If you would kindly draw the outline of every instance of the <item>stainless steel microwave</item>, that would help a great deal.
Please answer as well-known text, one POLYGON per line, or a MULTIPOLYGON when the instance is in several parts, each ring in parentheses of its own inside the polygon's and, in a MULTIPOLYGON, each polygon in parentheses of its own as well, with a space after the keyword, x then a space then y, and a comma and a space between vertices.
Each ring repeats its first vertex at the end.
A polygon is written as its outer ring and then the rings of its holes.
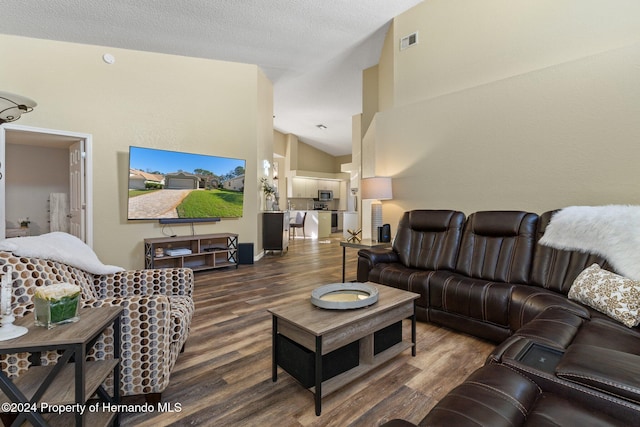
POLYGON ((331 190, 318 190, 318 200, 321 201, 329 201, 333 200, 333 191, 331 190))

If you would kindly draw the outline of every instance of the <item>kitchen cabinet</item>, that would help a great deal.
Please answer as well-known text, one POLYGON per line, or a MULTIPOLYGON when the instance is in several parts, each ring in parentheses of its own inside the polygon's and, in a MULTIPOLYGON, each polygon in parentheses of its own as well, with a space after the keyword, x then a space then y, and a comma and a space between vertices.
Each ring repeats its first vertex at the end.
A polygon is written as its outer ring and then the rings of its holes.
POLYGON ((310 179, 304 179, 305 183, 305 197, 314 198, 318 198, 319 180, 311 179, 310 179))
POLYGON ((333 196, 336 200, 341 198, 341 182, 345 181, 324 179, 302 178, 295 177, 291 179, 291 187, 287 194, 289 198, 318 198, 318 190, 329 190, 333 191, 333 196))
POLYGON ((340 197, 340 181, 332 180, 328 181, 327 182, 327 186, 328 184, 329 188, 333 193, 333 197, 339 199, 340 197))
POLYGON ((298 198, 318 198, 318 180, 313 179, 299 178, 292 178, 292 191, 289 197, 298 198))
POLYGON ((304 180, 300 178, 294 178, 290 181, 292 181, 291 186, 291 193, 287 195, 289 196, 287 197, 298 198, 304 198, 306 193, 305 192, 305 180, 304 180))
POLYGON ((318 211, 318 230, 317 234, 318 238, 326 238, 330 236, 331 232, 331 211, 318 211))
POLYGON ((315 239, 320 238, 326 238, 330 236, 331 232, 331 211, 307 210, 308 211, 290 211, 290 217, 295 218, 298 212, 303 214, 306 212, 306 217, 304 229, 305 235, 309 238, 315 239))
POLYGON ((317 182, 318 190, 329 190, 333 192, 333 197, 337 199, 340 198, 340 181, 334 180, 328 180, 318 179, 317 182))

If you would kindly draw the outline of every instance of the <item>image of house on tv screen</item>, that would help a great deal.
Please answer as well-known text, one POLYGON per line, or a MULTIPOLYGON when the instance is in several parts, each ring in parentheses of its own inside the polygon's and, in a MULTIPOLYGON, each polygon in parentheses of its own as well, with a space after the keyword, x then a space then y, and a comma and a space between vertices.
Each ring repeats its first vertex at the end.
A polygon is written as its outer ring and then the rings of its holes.
POLYGON ((138 147, 131 146, 129 152, 128 205, 128 219, 133 220, 139 219, 148 220, 178 219, 198 221, 210 219, 243 217, 244 180, 245 176, 245 160, 239 159, 138 147))

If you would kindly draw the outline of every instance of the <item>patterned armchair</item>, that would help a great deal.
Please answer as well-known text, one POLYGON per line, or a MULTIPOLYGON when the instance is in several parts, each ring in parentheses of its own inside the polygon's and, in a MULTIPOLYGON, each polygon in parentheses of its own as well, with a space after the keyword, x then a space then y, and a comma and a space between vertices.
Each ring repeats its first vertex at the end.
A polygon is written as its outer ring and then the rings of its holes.
MULTIPOLYGON (((13 266, 14 316, 20 317, 34 311, 33 296, 38 287, 60 282, 77 283, 82 289, 82 307, 122 306, 121 374, 120 389, 123 396, 145 394, 148 401, 159 401, 162 393, 169 383, 170 374, 187 339, 194 310, 193 295, 193 271, 185 268, 123 271, 114 274, 96 275, 60 262, 40 258, 17 256, 10 252, 0 250, 0 269, 4 274, 7 265, 13 266)), ((0 368, 11 377, 17 377, 30 366, 28 353, 3 355, 0 359, 0 368)), ((113 328, 108 328, 94 346, 89 355, 89 359, 100 360, 113 358, 113 328)), ((42 365, 53 363, 59 358, 55 352, 41 354, 42 365)), ((111 389, 113 380, 109 378, 105 384, 111 389)))

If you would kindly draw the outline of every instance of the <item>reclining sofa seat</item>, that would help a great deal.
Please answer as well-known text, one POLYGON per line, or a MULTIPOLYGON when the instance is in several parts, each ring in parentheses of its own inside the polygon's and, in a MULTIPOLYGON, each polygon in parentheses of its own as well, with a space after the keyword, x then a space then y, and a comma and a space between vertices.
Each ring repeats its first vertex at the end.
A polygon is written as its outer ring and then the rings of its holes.
POLYGON ((540 215, 518 211, 486 211, 473 213, 465 221, 462 212, 437 210, 417 210, 404 213, 392 249, 360 250, 358 261, 358 282, 370 281, 420 293, 416 309, 418 319, 439 324, 500 343, 550 307, 562 308, 582 318, 606 317, 587 307, 569 300, 567 294, 574 280, 583 269, 594 263, 611 270, 603 258, 592 254, 559 250, 537 244, 555 210, 540 215))
POLYGON ((414 210, 403 214, 399 222, 396 236, 393 242, 392 250, 375 250, 360 251, 358 261, 358 282, 370 281, 417 293, 421 295, 416 302, 416 315, 419 320, 428 321, 429 294, 428 289, 430 280, 436 270, 454 270, 465 219, 463 212, 448 210, 414 210))
POLYGON ((437 271, 430 282, 429 295, 429 321, 499 342, 510 336, 509 313, 510 301, 512 290, 516 284, 526 284, 530 273, 537 220, 537 214, 517 211, 484 211, 471 214, 465 223, 459 252, 454 272, 437 271))

